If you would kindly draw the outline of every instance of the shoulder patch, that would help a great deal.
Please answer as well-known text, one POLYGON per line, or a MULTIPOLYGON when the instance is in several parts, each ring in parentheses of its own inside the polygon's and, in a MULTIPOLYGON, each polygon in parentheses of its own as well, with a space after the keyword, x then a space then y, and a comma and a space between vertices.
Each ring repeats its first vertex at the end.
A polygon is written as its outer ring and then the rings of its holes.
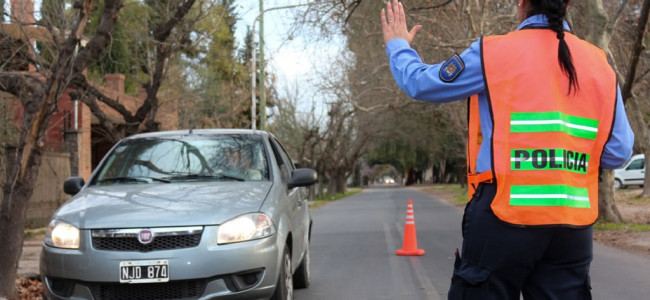
POLYGON ((455 80, 465 68, 464 63, 461 57, 455 52, 454 55, 444 62, 440 69, 439 74, 440 79, 445 82, 451 82, 455 80))

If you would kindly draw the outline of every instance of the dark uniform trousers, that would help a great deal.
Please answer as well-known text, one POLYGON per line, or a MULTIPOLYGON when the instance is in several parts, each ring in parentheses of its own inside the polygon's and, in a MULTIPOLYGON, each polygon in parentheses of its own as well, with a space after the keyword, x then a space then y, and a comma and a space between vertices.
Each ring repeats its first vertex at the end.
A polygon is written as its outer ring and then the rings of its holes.
POLYGON ((555 226, 541 227, 525 227, 508 224, 498 219, 489 207, 496 193, 496 184, 481 183, 465 209, 462 228, 463 235, 462 256, 457 253, 451 285, 447 299, 508 300, 520 300, 520 293, 526 299, 549 299, 558 300, 591 299, 589 276, 589 267, 593 254, 593 226, 577 228, 555 226))

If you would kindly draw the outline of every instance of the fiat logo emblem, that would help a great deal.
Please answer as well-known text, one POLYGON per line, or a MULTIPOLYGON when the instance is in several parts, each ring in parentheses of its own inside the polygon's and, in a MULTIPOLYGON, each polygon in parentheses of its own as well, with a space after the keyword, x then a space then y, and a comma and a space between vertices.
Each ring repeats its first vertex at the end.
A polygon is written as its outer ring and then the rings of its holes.
POLYGON ((145 245, 151 243, 154 237, 153 233, 151 230, 145 229, 143 230, 141 230, 138 235, 138 240, 140 243, 145 245))

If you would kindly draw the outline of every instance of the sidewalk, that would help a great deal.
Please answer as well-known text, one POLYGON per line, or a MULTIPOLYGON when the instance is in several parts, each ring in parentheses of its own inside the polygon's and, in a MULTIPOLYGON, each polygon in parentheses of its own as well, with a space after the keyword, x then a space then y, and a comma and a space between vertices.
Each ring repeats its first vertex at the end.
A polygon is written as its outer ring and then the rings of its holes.
POLYGON ((21 259, 20 258, 19 265, 17 272, 17 275, 31 278, 39 276, 39 262, 40 254, 42 249, 43 237, 36 237, 28 239, 24 241, 21 259))

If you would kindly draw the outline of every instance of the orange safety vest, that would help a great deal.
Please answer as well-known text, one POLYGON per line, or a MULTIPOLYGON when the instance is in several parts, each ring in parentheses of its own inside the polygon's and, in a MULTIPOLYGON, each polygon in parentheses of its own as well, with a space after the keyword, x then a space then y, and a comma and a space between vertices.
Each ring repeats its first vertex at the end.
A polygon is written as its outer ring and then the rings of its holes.
POLYGON ((560 69, 557 54, 558 40, 555 32, 547 29, 525 29, 502 36, 489 36, 481 39, 482 57, 486 90, 493 124, 492 141, 492 171, 476 174, 475 164, 481 140, 477 95, 469 99, 468 182, 471 196, 478 183, 492 181, 496 183, 497 191, 491 207, 495 215, 505 222, 520 225, 561 225, 586 226, 594 223, 598 215, 598 176, 601 154, 610 136, 615 112, 617 93, 616 75, 610 66, 603 51, 569 33, 564 34, 570 50, 580 86, 576 93, 568 94, 569 82, 567 76, 560 69))

